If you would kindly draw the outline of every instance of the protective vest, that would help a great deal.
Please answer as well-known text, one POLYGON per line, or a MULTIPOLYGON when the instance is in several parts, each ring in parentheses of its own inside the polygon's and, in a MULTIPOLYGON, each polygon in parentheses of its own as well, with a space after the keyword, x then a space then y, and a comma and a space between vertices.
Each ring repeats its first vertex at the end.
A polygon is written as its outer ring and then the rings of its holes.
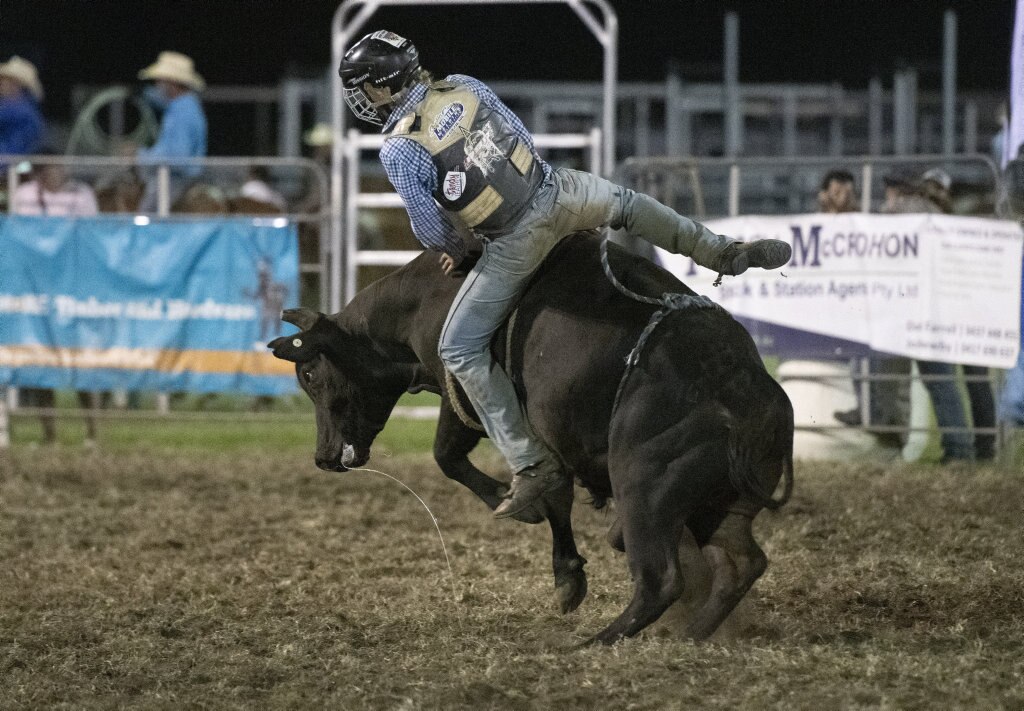
POLYGON ((389 135, 407 137, 424 146, 430 154, 437 173, 437 188, 433 196, 443 208, 456 214, 466 226, 482 234, 500 232, 512 225, 526 208, 543 180, 543 168, 527 144, 519 138, 503 118, 484 104, 469 89, 447 81, 439 81, 430 86, 422 102, 395 124, 389 135))

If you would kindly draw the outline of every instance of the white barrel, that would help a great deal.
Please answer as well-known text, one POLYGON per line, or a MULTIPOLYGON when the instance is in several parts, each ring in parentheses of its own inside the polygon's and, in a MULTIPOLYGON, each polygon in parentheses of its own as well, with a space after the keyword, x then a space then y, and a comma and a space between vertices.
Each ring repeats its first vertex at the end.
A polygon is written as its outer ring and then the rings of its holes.
POLYGON ((794 440, 794 456, 799 459, 836 460, 848 461, 854 457, 891 458, 897 454, 895 450, 879 446, 875 437, 855 427, 821 430, 800 430, 800 426, 809 427, 842 425, 834 417, 834 412, 851 410, 858 406, 849 363, 832 361, 785 360, 778 367, 777 377, 792 402, 797 430, 794 440))

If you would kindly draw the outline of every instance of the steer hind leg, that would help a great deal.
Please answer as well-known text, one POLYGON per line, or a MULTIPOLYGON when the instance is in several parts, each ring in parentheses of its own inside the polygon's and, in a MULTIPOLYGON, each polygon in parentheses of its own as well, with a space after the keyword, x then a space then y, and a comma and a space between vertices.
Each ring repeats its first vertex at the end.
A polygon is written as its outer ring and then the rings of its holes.
POLYGON ((683 536, 683 518, 671 498, 650 483, 657 480, 631 472, 630 480, 638 483, 623 492, 618 492, 617 500, 628 562, 634 583, 634 594, 632 600, 620 616, 590 641, 607 644, 634 635, 661 616, 683 594, 684 580, 678 554, 680 543, 687 543, 696 550, 696 543, 691 536, 683 536))
MULTIPOLYGON (((476 467, 467 456, 476 446, 482 438, 483 434, 464 425, 446 401, 443 399, 433 450, 435 460, 445 475, 467 487, 481 499, 493 511, 502 501, 507 489, 505 484, 489 476, 476 467)), ((534 507, 529 507, 512 518, 527 523, 539 523, 544 520, 543 514, 534 507)))
POLYGON ((752 533, 752 515, 747 512, 730 511, 702 550, 712 570, 711 592, 705 603, 692 618, 687 628, 687 636, 697 640, 706 639, 716 630, 767 568, 767 557, 754 539, 752 533))

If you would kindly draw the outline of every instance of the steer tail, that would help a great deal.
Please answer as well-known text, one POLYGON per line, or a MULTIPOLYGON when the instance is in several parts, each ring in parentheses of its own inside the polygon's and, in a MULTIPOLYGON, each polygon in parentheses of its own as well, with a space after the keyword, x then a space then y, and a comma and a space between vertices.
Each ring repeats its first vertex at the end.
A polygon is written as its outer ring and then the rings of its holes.
POLYGON ((774 400, 766 412, 758 413, 763 416, 738 418, 732 414, 729 424, 729 478, 735 489, 752 503, 773 510, 780 508, 789 500, 793 489, 793 416, 791 404, 782 392, 782 397, 774 400), (778 499, 772 497, 781 477, 783 490, 778 499))

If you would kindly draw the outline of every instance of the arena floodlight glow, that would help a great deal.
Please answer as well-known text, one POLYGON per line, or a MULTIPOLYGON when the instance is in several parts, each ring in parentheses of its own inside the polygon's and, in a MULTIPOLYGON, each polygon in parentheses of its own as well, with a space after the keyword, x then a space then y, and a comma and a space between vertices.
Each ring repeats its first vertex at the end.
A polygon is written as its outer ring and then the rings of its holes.
MULTIPOLYGON (((354 40, 356 35, 378 9, 387 6, 488 5, 508 5, 525 6, 543 4, 566 4, 579 18, 603 48, 603 98, 601 127, 603 135, 601 173, 608 178, 614 169, 615 103, 615 89, 617 80, 618 24, 617 15, 607 0, 344 0, 337 9, 332 20, 332 67, 336 70, 343 57, 345 49, 354 40)), ((331 183, 331 204, 330 305, 333 312, 339 311, 343 304, 343 291, 341 282, 343 245, 342 240, 343 191, 344 187, 342 143, 345 139, 346 117, 342 82, 336 71, 331 71, 331 106, 334 141, 332 152, 331 183)))

